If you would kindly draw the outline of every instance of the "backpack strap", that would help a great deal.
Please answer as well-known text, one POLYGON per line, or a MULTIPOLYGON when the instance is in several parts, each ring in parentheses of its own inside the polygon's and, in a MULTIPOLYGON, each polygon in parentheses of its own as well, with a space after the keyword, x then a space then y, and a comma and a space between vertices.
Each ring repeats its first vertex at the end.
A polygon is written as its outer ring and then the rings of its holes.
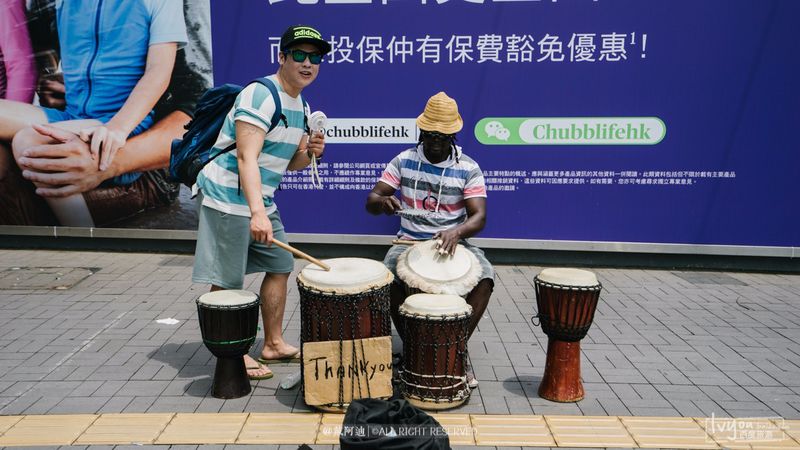
POLYGON ((252 81, 263 85, 267 88, 272 96, 275 106, 275 110, 272 116, 268 132, 270 132, 282 121, 288 129, 288 121, 282 110, 282 105, 279 93, 273 81, 265 77, 261 77, 252 81))
POLYGON ((304 97, 303 97, 301 93, 301 100, 303 105, 304 123, 304 131, 308 134, 310 134, 310 128, 308 123, 308 119, 310 112, 310 108, 304 97))

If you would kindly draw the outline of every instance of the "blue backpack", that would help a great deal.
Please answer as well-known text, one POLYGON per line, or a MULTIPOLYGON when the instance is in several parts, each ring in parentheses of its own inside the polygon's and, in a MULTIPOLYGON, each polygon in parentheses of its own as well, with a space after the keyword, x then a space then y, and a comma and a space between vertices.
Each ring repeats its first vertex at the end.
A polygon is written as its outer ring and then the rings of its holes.
MULTIPOLYGON (((182 183, 191 188, 195 183, 200 172, 209 162, 218 156, 235 148, 235 142, 226 148, 221 150, 213 148, 228 113, 233 106, 238 95, 244 87, 232 84, 226 84, 207 90, 198 101, 193 119, 185 126, 186 132, 182 139, 177 139, 172 142, 170 159, 169 172, 171 178, 182 183)), ((282 104, 275 85, 269 78, 260 78, 250 82, 263 84, 270 92, 275 103, 275 111, 272 117, 268 132, 272 131, 281 121, 288 127, 288 122, 282 111, 282 104)), ((307 110, 307 104, 303 98, 304 109, 307 110)))

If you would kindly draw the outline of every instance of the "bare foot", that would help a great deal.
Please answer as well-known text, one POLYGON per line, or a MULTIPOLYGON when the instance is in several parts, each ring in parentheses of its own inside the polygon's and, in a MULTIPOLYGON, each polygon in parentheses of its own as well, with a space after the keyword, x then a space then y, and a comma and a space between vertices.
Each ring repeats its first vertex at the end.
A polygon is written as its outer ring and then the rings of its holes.
POLYGON ((244 358, 245 365, 247 372, 249 378, 254 380, 271 378, 273 374, 271 370, 266 366, 259 362, 258 362, 248 355, 245 355, 244 358))
POLYGON ((299 357, 299 349, 284 342, 276 346, 269 346, 265 345, 261 352, 261 356, 262 360, 272 360, 285 359, 295 357, 299 357))

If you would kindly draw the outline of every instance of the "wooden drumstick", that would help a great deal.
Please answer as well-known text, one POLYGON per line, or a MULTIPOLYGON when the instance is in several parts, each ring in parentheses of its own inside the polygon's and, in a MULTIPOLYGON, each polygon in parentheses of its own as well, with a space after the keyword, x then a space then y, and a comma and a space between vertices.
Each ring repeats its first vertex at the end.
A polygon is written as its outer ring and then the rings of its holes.
POLYGON ((398 239, 396 239, 392 241, 393 246, 394 245, 414 245, 423 241, 414 241, 398 239))
POLYGON ((274 244, 281 248, 290 252, 295 255, 312 263, 317 265, 326 271, 330 271, 330 266, 329 266, 315 258, 287 244, 277 240, 273 240, 273 244, 274 244))

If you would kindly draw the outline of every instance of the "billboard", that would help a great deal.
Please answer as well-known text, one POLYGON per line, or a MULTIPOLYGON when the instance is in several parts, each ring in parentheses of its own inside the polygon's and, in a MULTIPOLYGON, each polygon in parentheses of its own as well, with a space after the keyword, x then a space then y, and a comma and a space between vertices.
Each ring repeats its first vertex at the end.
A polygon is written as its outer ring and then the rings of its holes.
MULTIPOLYGON (((457 100, 465 123, 457 142, 482 167, 488 190, 488 222, 480 237, 502 239, 794 247, 800 246, 795 180, 800 176, 800 154, 791 129, 800 121, 799 44, 793 37, 793 18, 800 16, 800 4, 791 0, 638 1, 634 0, 244 0, 233 2, 212 0, 210 7, 214 84, 242 83, 276 71, 279 35, 290 25, 304 23, 316 26, 333 45, 316 81, 303 92, 312 108, 328 115, 326 155, 319 168, 323 187, 314 187, 307 172, 287 173, 275 198, 289 233, 393 235, 398 229, 398 218, 368 216, 363 203, 386 163, 418 140, 414 121, 430 96, 442 90, 457 100)), ((192 204, 185 193, 163 222, 132 219, 116 226, 192 229, 192 204)))

